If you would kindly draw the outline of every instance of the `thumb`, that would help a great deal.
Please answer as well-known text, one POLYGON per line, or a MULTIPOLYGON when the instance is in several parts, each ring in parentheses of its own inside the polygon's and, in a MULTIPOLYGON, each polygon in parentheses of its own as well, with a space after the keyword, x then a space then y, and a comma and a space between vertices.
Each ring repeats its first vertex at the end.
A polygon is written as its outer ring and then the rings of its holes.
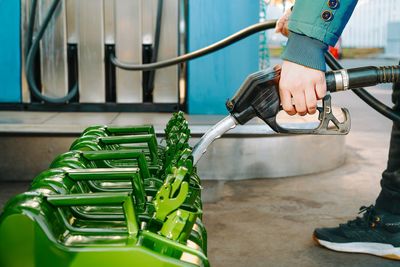
POLYGON ((283 22, 282 18, 278 20, 275 28, 275 32, 278 33, 282 32, 282 31, 284 24, 284 20, 283 22))

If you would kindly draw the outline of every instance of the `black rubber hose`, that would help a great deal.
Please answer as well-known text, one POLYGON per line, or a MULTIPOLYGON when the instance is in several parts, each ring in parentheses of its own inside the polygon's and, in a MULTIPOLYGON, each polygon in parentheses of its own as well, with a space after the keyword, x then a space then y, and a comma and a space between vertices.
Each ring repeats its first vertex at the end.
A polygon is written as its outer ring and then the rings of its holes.
MULTIPOLYGON (((364 89, 365 88, 360 88, 356 89, 351 90, 366 103, 378 112, 384 116, 392 120, 393 121, 400 122, 400 114, 384 104, 378 100, 364 89)), ((334 58, 332 54, 326 52, 325 56, 327 65, 333 70, 338 70, 343 68, 338 61, 334 58)))
POLYGON ((111 55, 111 62, 117 67, 125 70, 138 71, 148 71, 156 69, 168 67, 201 57, 222 49, 239 41, 261 31, 270 29, 275 28, 276 20, 269 20, 264 22, 258 23, 248 27, 224 39, 209 46, 178 57, 154 63, 137 65, 124 62, 117 59, 115 55, 111 55))
MULTIPOLYGON (((156 23, 156 28, 155 35, 153 52, 152 56, 151 63, 153 63, 157 62, 160 44, 161 31, 162 23, 163 9, 164 1, 162 0, 158 0, 157 12, 156 23)), ((151 70, 149 74, 148 85, 147 89, 148 87, 152 92, 154 88, 155 74, 155 70, 151 70)))
POLYGON ((348 69, 344 70, 336 71, 330 71, 326 73, 325 77, 328 91, 333 92, 349 89, 357 89, 363 87, 367 87, 374 86, 379 84, 388 83, 396 83, 400 82, 400 65, 394 65, 392 66, 368 66, 348 69), (346 75, 348 80, 347 82, 343 79, 342 72, 346 75), (340 74, 337 82, 336 80, 336 74, 340 74))
POLYGON ((28 21, 28 28, 25 45, 25 49, 24 54, 25 52, 25 57, 27 57, 32 44, 34 28, 36 18, 37 4, 37 0, 32 0, 31 5, 31 10, 28 21))
MULTIPOLYGON (((40 44, 40 40, 42 39, 45 32, 58 7, 62 0, 54 0, 50 7, 40 28, 37 35, 32 44, 29 50, 26 61, 26 72, 27 80, 31 93, 40 99, 46 102, 60 104, 65 103, 69 101, 77 95, 78 91, 78 87, 77 83, 67 95, 61 98, 55 98, 46 96, 41 93, 37 85, 34 77, 33 70, 34 60, 38 51, 40 44)), ((27 33, 28 37, 33 35, 33 27, 31 25, 27 28, 32 31, 27 33)))

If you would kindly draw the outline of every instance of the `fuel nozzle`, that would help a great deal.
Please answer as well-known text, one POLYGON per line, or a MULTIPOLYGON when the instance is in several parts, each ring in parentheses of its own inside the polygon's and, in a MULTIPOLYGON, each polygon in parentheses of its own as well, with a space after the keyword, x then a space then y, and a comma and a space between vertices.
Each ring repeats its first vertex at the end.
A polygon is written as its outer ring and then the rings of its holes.
MULTIPOLYGON (((323 106, 317 108, 319 112, 319 118, 320 123, 318 127, 313 129, 287 129, 280 126, 276 120, 277 114, 281 110, 279 94, 280 66, 275 67, 260 71, 253 74, 249 75, 232 99, 228 100, 226 104, 227 109, 239 124, 244 124, 256 117, 260 118, 270 126, 275 131, 280 133, 319 134, 347 134, 350 129, 350 115, 347 109, 341 108, 344 115, 344 122, 339 122, 332 113, 331 101, 331 97, 329 93, 324 97, 322 102, 323 106), (334 127, 328 127, 332 121, 334 127)), ((371 86, 382 83, 400 82, 400 66, 394 66, 376 67, 372 66, 350 69, 346 69, 331 71, 326 73, 327 90, 330 92, 335 92, 363 87, 371 86)))
POLYGON ((275 67, 260 71, 248 76, 233 98, 227 101, 226 105, 228 110, 238 123, 243 125, 252 119, 256 117, 260 118, 272 128, 275 132, 282 133, 311 134, 347 134, 350 129, 350 115, 347 109, 342 109, 345 118, 342 123, 332 114, 331 99, 329 94, 323 98, 323 107, 318 107, 319 115, 318 119, 320 123, 317 128, 309 129, 288 129, 279 125, 277 121, 277 115, 281 109, 279 94, 279 82, 281 69, 279 65, 275 67), (335 127, 328 127, 331 121, 335 127))
POLYGON ((226 106, 229 112, 234 116, 238 123, 243 125, 255 117, 259 117, 269 124, 274 124, 274 119, 280 108, 280 102, 278 90, 281 69, 279 65, 275 66, 275 67, 260 71, 257 72, 248 76, 242 85, 233 97, 226 102, 226 106))
MULTIPOLYGON (((268 124, 275 132, 282 133, 300 134, 339 135, 347 134, 350 129, 350 115, 348 110, 344 108, 341 109, 345 119, 342 123, 333 115, 331 103, 331 97, 329 93, 323 98, 322 107, 317 107, 319 114, 319 126, 313 129, 287 129, 280 126, 276 121, 277 115, 281 109, 280 105, 279 90, 279 84, 281 69, 279 65, 275 67, 260 71, 253 74, 249 75, 242 85, 233 97, 226 102, 226 106, 230 114, 207 131, 195 146, 192 153, 194 165, 196 164, 212 142, 220 137, 228 131, 234 128, 239 124, 244 125, 253 118, 258 117, 268 124)), ((366 86, 375 85, 379 83, 400 81, 400 67, 396 66, 388 67, 367 67, 354 69, 333 71, 326 73, 327 90, 331 92, 334 92, 366 86)))

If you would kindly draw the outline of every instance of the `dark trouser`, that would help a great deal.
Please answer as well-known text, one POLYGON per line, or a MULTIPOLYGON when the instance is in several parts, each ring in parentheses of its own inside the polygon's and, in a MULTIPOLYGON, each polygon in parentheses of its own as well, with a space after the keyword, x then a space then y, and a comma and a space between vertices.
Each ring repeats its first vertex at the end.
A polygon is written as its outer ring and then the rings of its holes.
MULTIPOLYGON (((394 122, 392 130, 387 169, 383 172, 382 177, 381 184, 382 190, 376 201, 376 206, 378 209, 382 209, 395 214, 400 214, 400 122, 394 122)), ((393 88, 393 94, 392 99, 394 104, 394 108, 398 113, 400 110, 400 83, 396 83, 393 88)))

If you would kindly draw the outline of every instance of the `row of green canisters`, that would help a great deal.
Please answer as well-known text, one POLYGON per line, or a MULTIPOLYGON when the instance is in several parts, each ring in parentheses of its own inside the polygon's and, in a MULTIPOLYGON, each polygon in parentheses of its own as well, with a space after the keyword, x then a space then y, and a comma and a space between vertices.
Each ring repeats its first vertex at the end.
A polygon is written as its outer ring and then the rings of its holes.
POLYGON ((71 146, 70 151, 60 155, 52 162, 49 168, 34 178, 29 191, 13 197, 6 205, 0 217, 0 267, 85 267, 90 266, 103 267, 116 266, 120 267, 145 266, 209 266, 207 255, 207 233, 202 221, 202 209, 200 180, 192 163, 191 148, 188 143, 190 136, 189 126, 182 113, 175 113, 167 124, 164 139, 158 143, 153 126, 108 127, 104 126, 95 126, 87 128, 71 146))

